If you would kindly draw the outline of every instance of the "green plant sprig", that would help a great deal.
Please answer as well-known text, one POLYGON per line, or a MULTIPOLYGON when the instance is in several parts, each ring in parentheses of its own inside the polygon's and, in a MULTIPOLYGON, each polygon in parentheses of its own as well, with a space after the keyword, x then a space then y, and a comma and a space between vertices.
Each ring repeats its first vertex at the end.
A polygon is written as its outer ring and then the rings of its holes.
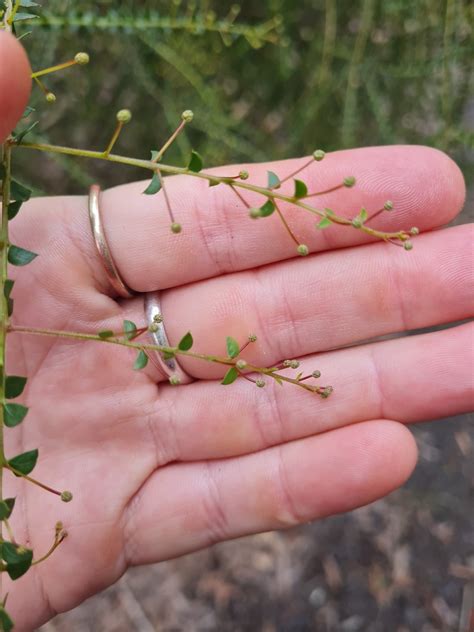
MULTIPOLYGON (((305 202, 305 198, 323 194, 345 187, 352 187, 355 183, 355 178, 348 176, 344 181, 325 191, 307 194, 303 197, 292 195, 284 194, 272 188, 260 186, 230 177, 213 175, 190 167, 180 167, 157 162, 153 160, 146 160, 93 150, 81 149, 64 146, 41 143, 22 142, 18 146, 22 148, 99 160, 104 160, 113 163, 123 164, 172 175, 186 175, 207 180, 213 186, 221 184, 251 192, 260 194, 273 204, 276 199, 300 208, 318 217, 322 220, 315 226, 319 229, 324 229, 333 224, 355 228, 375 238, 392 243, 402 242, 406 250, 410 250, 412 245, 409 240, 410 236, 418 234, 416 227, 409 230, 385 231, 372 228, 365 223, 370 220, 363 211, 355 218, 349 219, 337 214, 331 209, 319 209, 305 202)), ((387 201, 383 209, 387 211, 394 209, 391 202, 387 201)), ((265 217, 265 208, 262 214, 255 213, 253 217, 265 217)), ((13 139, 12 144, 19 144, 13 139)), ((195 151, 192 155, 199 155, 195 151)), ((308 166, 307 162, 302 168, 308 166)), ((246 206, 252 208, 245 202, 246 206)))
MULTIPOLYGON (((118 333, 107 329, 96 334, 14 325, 9 325, 8 332, 12 333, 72 339, 86 341, 104 342, 133 349, 139 353, 134 368, 143 369, 146 365, 148 360, 143 360, 143 355, 150 351, 157 351, 169 358, 179 355, 229 367, 228 371, 221 383, 227 385, 235 381, 239 376, 247 377, 246 373, 257 373, 261 376, 271 378, 281 385, 284 382, 299 386, 308 391, 326 398, 334 391, 330 386, 319 387, 311 384, 303 383, 310 378, 320 377, 320 373, 315 371, 307 376, 300 374, 295 378, 276 372, 285 369, 296 369, 299 365, 298 360, 286 360, 281 364, 275 367, 261 367, 247 362, 240 357, 241 352, 247 347, 247 343, 240 347, 233 338, 227 337, 226 341, 228 356, 221 356, 190 351, 194 341, 190 332, 186 333, 177 346, 164 346, 148 343, 132 342, 140 335, 148 331, 152 326, 138 329, 135 324, 130 321, 124 321, 124 329, 118 333)), ((170 383, 174 385, 179 384, 175 376, 171 376, 170 383)), ((254 335, 249 335, 248 342, 255 342, 258 338, 254 335)), ((256 380, 257 386, 262 387, 262 383, 256 380)))

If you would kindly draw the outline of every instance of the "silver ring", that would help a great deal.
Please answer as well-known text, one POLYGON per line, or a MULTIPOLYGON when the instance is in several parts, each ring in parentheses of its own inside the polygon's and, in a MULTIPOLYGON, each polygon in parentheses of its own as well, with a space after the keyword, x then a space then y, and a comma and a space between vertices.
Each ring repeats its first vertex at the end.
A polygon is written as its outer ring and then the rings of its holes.
MULTIPOLYGON (((154 324, 153 329, 149 331, 149 335, 154 345, 171 347, 168 340, 163 322, 159 299, 159 291, 152 292, 145 293, 144 298, 144 305, 146 321, 149 325, 154 324)), ((193 382, 193 378, 186 373, 180 366, 176 358, 165 358, 161 352, 155 351, 155 356, 160 368, 169 379, 172 376, 177 378, 179 384, 187 384, 193 382)))

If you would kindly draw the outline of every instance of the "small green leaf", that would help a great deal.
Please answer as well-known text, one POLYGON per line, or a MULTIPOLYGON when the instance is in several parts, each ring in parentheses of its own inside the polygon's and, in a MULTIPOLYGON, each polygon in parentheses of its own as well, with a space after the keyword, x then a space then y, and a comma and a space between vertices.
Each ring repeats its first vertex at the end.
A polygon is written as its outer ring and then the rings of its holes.
POLYGON ((15 15, 14 22, 27 20, 37 18, 40 16, 36 15, 27 13, 16 13, 15 15))
POLYGON ((40 6, 41 5, 36 2, 35 2, 32 0, 21 0, 19 7, 20 6, 24 8, 30 8, 38 6, 40 6))
POLYGON ((12 629, 13 631, 14 624, 12 620, 6 611, 4 607, 5 606, 0 606, 0 629, 4 632, 11 632, 12 629))
POLYGON ((124 320, 123 323, 123 328, 126 340, 131 340, 135 337, 137 330, 136 324, 133 322, 129 320, 124 320))
POLYGON ((21 145, 22 142, 26 135, 32 131, 39 123, 39 121, 35 121, 30 124, 30 125, 20 132, 15 134, 14 137, 15 141, 17 145, 21 145))
POLYGON ((14 427, 18 425, 23 421, 27 414, 29 409, 25 406, 20 404, 12 403, 3 404, 4 416, 4 422, 7 427, 14 427))
POLYGON ((210 181, 209 179, 209 187, 211 187, 219 185, 221 182, 219 180, 215 179, 211 179, 210 181))
POLYGON ((190 159, 187 167, 188 169, 189 170, 197 173, 201 171, 203 167, 203 162, 201 157, 197 151, 193 150, 192 150, 190 159))
POLYGON ((17 215, 23 203, 21 200, 17 200, 19 201, 10 202, 8 206, 8 219, 11 220, 17 215))
POLYGON ((8 463, 12 468, 16 470, 22 474, 27 475, 33 470, 36 464, 38 457, 38 449, 33 450, 25 452, 9 460, 8 463))
POLYGON ((161 189, 161 181, 159 176, 157 172, 154 172, 152 179, 150 183, 147 188, 143 191, 144 194, 151 195, 158 193, 161 189))
POLYGON ((111 330, 103 330, 99 332, 98 333, 99 338, 104 339, 104 340, 112 337, 115 335, 113 331, 111 330))
POLYGON ((17 397, 22 394, 25 387, 27 381, 27 377, 17 376, 7 376, 5 382, 5 397, 8 399, 12 399, 17 397))
POLYGON ((25 547, 17 545, 7 541, 4 541, 1 546, 1 557, 7 564, 7 572, 12 580, 16 580, 27 572, 31 565, 33 557, 33 551, 25 547))
POLYGON ((134 370, 140 370, 146 367, 146 366, 148 362, 148 357, 144 350, 140 350, 137 356, 134 364, 133 367, 134 370))
POLYGON ((185 351, 190 350, 193 344, 193 338, 190 332, 187 332, 180 341, 178 345, 178 347, 181 351, 185 351))
POLYGON ((272 200, 268 199, 263 206, 260 207, 260 216, 262 217, 266 217, 271 215, 274 211, 275 210, 275 206, 272 200))
POLYGON ((14 245, 10 245, 8 251, 8 261, 13 265, 20 266, 24 266, 28 264, 32 261, 38 256, 37 254, 22 248, 14 245))
POLYGON ((239 375, 238 371, 235 367, 231 367, 227 372, 221 382, 221 384, 226 385, 228 385, 232 383, 236 380, 239 375))
POLYGON ((26 201, 30 199, 32 192, 29 188, 15 180, 12 180, 11 183, 10 196, 12 200, 21 201, 26 201))
POLYGON ((4 285, 4 295, 6 299, 9 299, 12 290, 14 285, 14 280, 8 279, 6 279, 4 285))
POLYGON ((0 521, 4 520, 9 518, 13 510, 15 503, 15 498, 6 498, 0 502, 0 521))
POLYGON ((308 193, 307 185, 301 180, 295 178, 294 183, 294 198, 299 199, 306 197, 308 193))
POLYGON ((358 217, 362 224, 363 223, 367 220, 368 214, 366 209, 364 208, 362 208, 358 216, 358 217))
POLYGON ((12 403, 3 404, 4 416, 4 420, 5 426, 12 428, 18 425, 23 421, 27 414, 29 409, 25 406, 20 404, 12 403))
POLYGON ((234 358, 235 357, 239 354, 240 348, 239 344, 238 343, 234 338, 228 336, 226 339, 226 343, 227 353, 230 358, 234 358))
POLYGON ((279 188, 281 185, 280 179, 279 179, 278 175, 271 171, 267 171, 268 179, 268 188, 273 189, 279 188))
POLYGON ((156 150, 151 150, 151 159, 152 161, 156 161, 159 155, 159 152, 156 150))
POLYGON ((316 224, 316 228, 320 229, 324 229, 330 226, 333 223, 326 217, 322 219, 321 220, 320 222, 316 224))

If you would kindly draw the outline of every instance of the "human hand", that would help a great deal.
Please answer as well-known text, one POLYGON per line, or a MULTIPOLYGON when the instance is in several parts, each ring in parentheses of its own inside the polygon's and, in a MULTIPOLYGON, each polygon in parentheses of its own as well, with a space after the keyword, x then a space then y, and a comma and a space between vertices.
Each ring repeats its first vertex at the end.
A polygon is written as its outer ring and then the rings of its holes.
MULTIPOLYGON (((173 345, 190 329, 198 352, 225 354, 225 335, 244 341, 250 332, 259 336, 243 357, 256 364, 270 366, 286 358, 299 358, 305 370, 319 369, 336 391, 327 401, 296 387, 271 383, 260 389, 242 379, 227 387, 220 385, 221 367, 179 357, 180 365, 197 380, 191 385, 172 387, 150 365, 142 372, 132 372, 133 351, 106 344, 10 334, 8 340, 8 373, 29 376, 23 401, 31 408, 25 423, 6 433, 8 455, 39 447, 40 457, 34 476, 56 487, 72 489, 74 501, 67 505, 23 481, 4 475, 9 494, 19 497, 11 523, 18 540, 30 544, 38 557, 50 547, 56 520, 61 519, 70 535, 53 556, 10 586, 8 608, 20 630, 29 630, 116 581, 128 566, 169 559, 229 538, 298 524, 364 505, 392 491, 406 480, 416 463, 416 445, 403 423, 459 414, 472 408, 472 323, 433 333, 372 343, 362 342, 374 337, 461 320, 472 316, 472 230, 469 225, 434 231, 457 215, 464 200, 464 184, 457 166, 442 153, 423 147, 396 146, 334 152, 304 175, 321 189, 349 174, 357 177, 357 187, 332 194, 330 204, 351 214, 363 205, 374 210, 391 197, 396 209, 377 220, 387 229, 416 225, 423 231, 410 254, 384 243, 372 243, 360 232, 336 227, 317 233, 304 214, 287 209, 293 224, 315 254, 299 259, 275 218, 253 222, 225 187, 213 187, 186 177, 168 178, 168 191, 184 230, 180 235, 171 234, 161 196, 142 196, 143 182, 121 186, 102 194, 101 211, 111 251, 125 282, 139 293, 160 289, 166 331, 173 345)), ((124 318, 144 326, 143 295, 124 300, 113 295, 90 233, 86 196, 33 199, 10 224, 13 242, 40 254, 28 268, 10 271, 15 279, 13 324, 96 333, 104 329, 120 330, 124 318)), ((27 96, 28 69, 17 43, 0 33, 0 59, 10 56, 10 76, 0 75, 0 128, 5 136, 20 114, 27 96)), ((248 166, 252 181, 264 182, 267 168, 285 175, 302 161, 248 166)))

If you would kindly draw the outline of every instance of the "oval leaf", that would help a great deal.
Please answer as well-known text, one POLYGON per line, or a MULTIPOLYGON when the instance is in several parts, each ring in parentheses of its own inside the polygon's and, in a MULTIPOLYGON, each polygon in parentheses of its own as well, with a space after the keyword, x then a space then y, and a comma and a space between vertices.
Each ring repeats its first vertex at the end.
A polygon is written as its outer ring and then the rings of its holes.
POLYGON ((17 397, 22 394, 25 387, 27 381, 27 377, 17 376, 7 376, 5 383, 5 397, 8 399, 12 399, 17 397))
POLYGON ((178 345, 178 347, 181 351, 185 351, 190 350, 193 344, 193 338, 190 332, 187 332, 180 341, 178 345))
POLYGON ((26 416, 28 412, 28 407, 19 404, 13 403, 9 403, 7 404, 3 404, 4 416, 4 422, 7 427, 14 427, 18 425, 23 421, 26 416))
POLYGON ((12 580, 16 580, 27 572, 31 565, 33 557, 33 551, 25 547, 14 544, 7 541, 2 543, 1 548, 1 557, 7 564, 7 572, 12 580))
POLYGON ((155 172, 150 183, 147 188, 143 191, 144 194, 151 195, 158 193, 161 189, 161 180, 157 172, 155 172))
POLYGON ((146 367, 146 366, 148 362, 148 357, 144 350, 140 350, 138 353, 137 357, 133 366, 134 371, 135 370, 140 370, 146 367))
POLYGON ((237 341, 231 337, 227 337, 226 340, 227 353, 230 358, 232 358, 236 357, 239 353, 240 349, 239 345, 237 341))
POLYGON ((224 377, 221 383, 221 384, 226 385, 228 385, 232 383, 236 380, 239 375, 238 371, 235 367, 231 367, 227 372, 224 377))
POLYGON ((281 185, 280 179, 279 179, 278 175, 271 171, 267 171, 268 179, 268 188, 272 189, 279 188, 281 185))
POLYGON ((201 157, 198 152, 192 150, 191 155, 191 157, 187 167, 188 169, 189 170, 197 173, 201 171, 203 167, 203 162, 201 157))
POLYGON ((0 502, 0 521, 4 520, 9 518, 13 510, 15 503, 15 498, 8 498, 1 501, 0 502))
POLYGON ((20 266, 24 266, 28 264, 32 261, 38 256, 37 254, 14 245, 10 245, 8 252, 8 261, 13 265, 20 266))
POLYGON ((12 180, 11 183, 10 196, 11 200, 20 201, 24 202, 30 199, 32 191, 29 188, 15 180, 12 180))
POLYGON ((123 323, 123 328, 125 337, 127 340, 131 340, 136 336, 137 328, 135 323, 129 320, 124 320, 123 323))
POLYGON ((8 219, 11 220, 17 215, 21 207, 23 202, 21 200, 17 200, 19 201, 10 202, 8 206, 8 219))
POLYGON ((301 180, 295 179, 294 182, 294 198, 298 199, 306 197, 308 193, 307 185, 301 180))
POLYGON ((324 229, 330 226, 332 222, 326 217, 322 219, 321 220, 320 222, 316 224, 316 228, 320 229, 324 229))
POLYGON ((262 217, 266 217, 271 215, 274 211, 275 210, 275 206, 272 200, 268 199, 263 206, 260 207, 260 216, 262 217))
POLYGON ((5 606, 0 606, 0 623, 1 629, 5 632, 11 632, 12 629, 13 631, 14 624, 12 620, 6 611, 4 607, 5 606))
POLYGON ((12 468, 16 470, 22 474, 27 475, 33 470, 36 464, 38 457, 38 450, 36 449, 21 454, 9 460, 8 463, 12 468))

